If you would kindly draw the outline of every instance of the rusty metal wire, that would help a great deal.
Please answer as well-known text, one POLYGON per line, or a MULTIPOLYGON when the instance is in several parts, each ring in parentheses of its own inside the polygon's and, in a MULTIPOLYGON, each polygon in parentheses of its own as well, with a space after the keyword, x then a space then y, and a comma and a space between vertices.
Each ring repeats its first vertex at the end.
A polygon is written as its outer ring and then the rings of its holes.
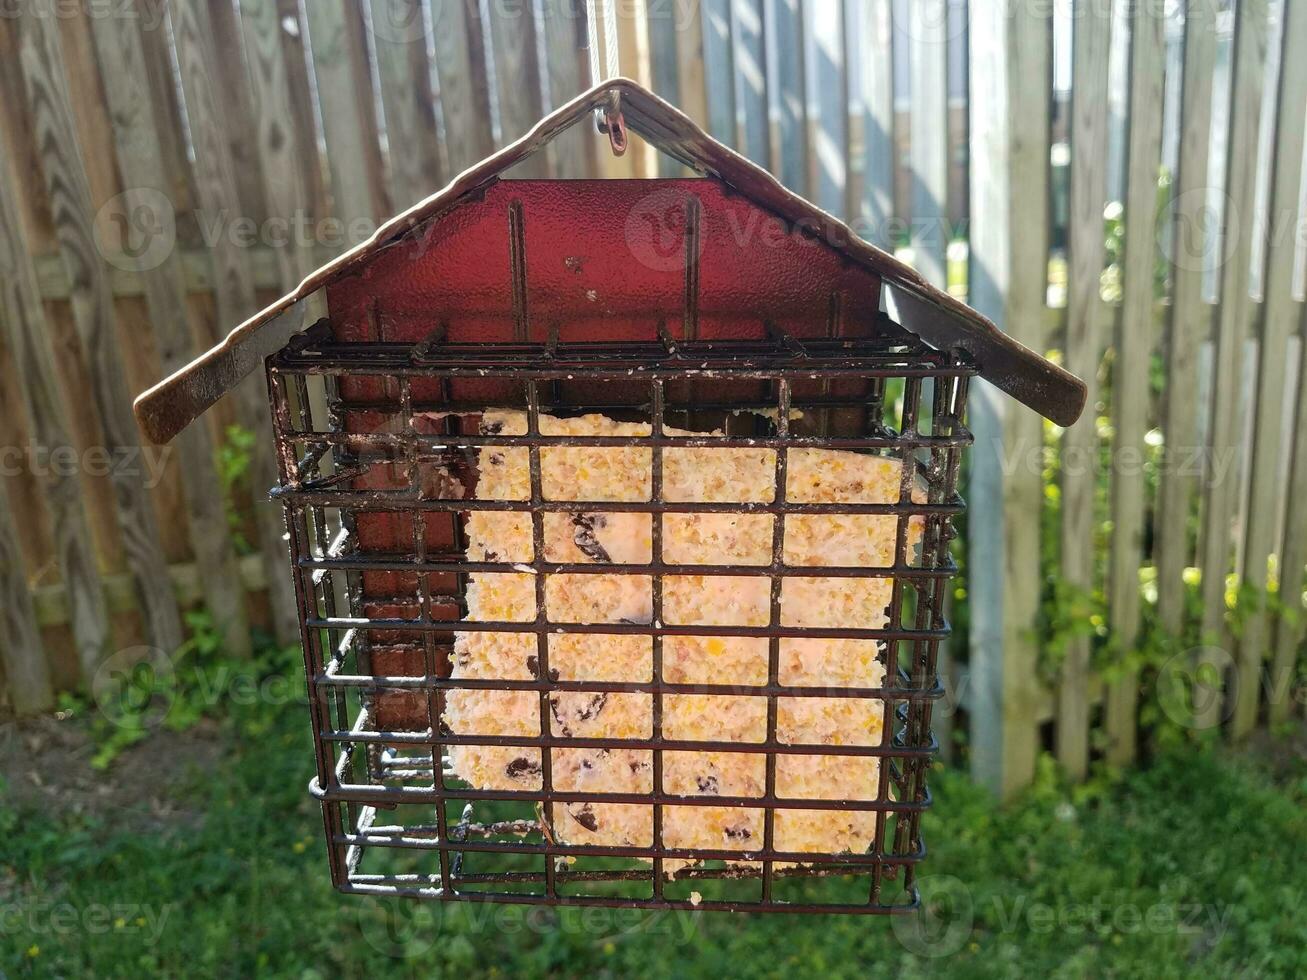
POLYGON ((942 693, 936 673, 937 645, 949 635, 942 602, 955 567, 948 550, 963 503, 956 490, 962 452, 972 439, 962 422, 971 368, 962 356, 936 351, 887 323, 876 339, 800 340, 773 331, 769 340, 606 344, 548 344, 336 343, 323 328, 312 330, 269 360, 268 377, 282 478, 274 493, 286 510, 309 689, 317 772, 310 789, 322 804, 333 882, 341 891, 438 899, 667 908, 887 913, 915 907, 914 867, 924 856, 919 820, 930 802, 925 773, 936 746, 930 731, 932 706, 942 693), (760 627, 666 625, 660 614, 663 575, 688 569, 661 559, 661 521, 652 519, 653 561, 641 564, 547 562, 539 516, 533 522, 538 605, 534 622, 467 622, 468 574, 523 569, 522 563, 468 560, 463 522, 471 511, 576 512, 597 509, 643 513, 754 512, 776 515, 771 564, 692 566, 695 575, 764 576, 771 580, 771 623, 760 627), (888 622, 880 629, 783 626, 778 611, 784 577, 814 573, 813 566, 786 566, 781 545, 786 514, 892 514, 898 527, 894 564, 881 568, 820 566, 820 576, 892 578, 888 622), (663 751, 752 752, 766 757, 766 792, 760 797, 711 796, 712 806, 763 808, 766 832, 761 846, 750 851, 662 847, 663 809, 706 801, 661 791, 663 751), (662 499, 661 450, 673 446, 776 448, 778 492, 766 503, 677 503, 662 499), (900 500, 885 504, 803 504, 784 499, 786 450, 803 447, 874 453, 903 461, 900 500), (647 446, 654 464, 650 501, 555 501, 541 493, 542 446, 647 446), (543 600, 545 577, 561 573, 651 576, 653 623, 562 624, 548 621, 543 600), (879 688, 804 688, 779 683, 779 643, 795 635, 878 640, 887 678, 879 688), (766 636, 769 674, 763 684, 674 684, 661 676, 664 636, 766 636), (776 736, 777 700, 781 697, 872 698, 885 705, 881 741, 874 745, 793 744, 776 736), (670 740, 660 731, 662 697, 683 693, 749 695, 767 698, 766 741, 670 740), (549 674, 547 635, 561 632, 650 636, 653 669, 648 681, 559 680, 549 674), (653 704, 653 734, 637 739, 560 737, 549 732, 548 697, 559 690, 648 694, 653 704), (551 784, 550 750, 563 746, 649 750, 653 761, 653 793, 562 792, 551 784), (783 799, 776 794, 776 758, 788 753, 879 757, 879 783, 872 799, 783 799), (560 841, 543 818, 554 802, 636 803, 652 809, 653 847, 578 845, 560 841), (542 731, 533 737, 455 734, 441 721, 447 692, 462 689, 538 691, 542 731), (773 847, 773 814, 778 808, 876 812, 875 841, 865 853, 782 852, 773 847), (540 645, 535 680, 452 678, 451 653, 456 631, 534 632, 540 645), (478 790, 452 774, 446 749, 466 744, 527 746, 541 751, 541 790, 478 790), (481 500, 474 497, 477 452, 492 445, 528 447, 532 479, 530 500, 481 500), (651 423, 648 437, 542 436, 538 419, 545 414, 592 412, 651 423), (489 408, 513 408, 527 414, 528 434, 483 433, 475 423, 489 408), (910 517, 924 522, 919 550, 907 545, 910 517), (690 859, 701 863, 664 875, 665 859, 690 859), (693 901, 687 887, 708 881, 711 894, 693 901), (912 500, 913 486, 925 486, 925 501, 912 500), (671 427, 704 435, 668 435, 671 427))

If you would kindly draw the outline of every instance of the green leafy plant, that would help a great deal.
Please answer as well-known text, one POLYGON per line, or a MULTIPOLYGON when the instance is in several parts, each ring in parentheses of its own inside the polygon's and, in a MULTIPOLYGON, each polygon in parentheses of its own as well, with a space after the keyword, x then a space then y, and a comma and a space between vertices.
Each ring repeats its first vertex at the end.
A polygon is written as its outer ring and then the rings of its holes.
POLYGON ((239 502, 249 496, 248 480, 252 455, 256 448, 256 436, 250 429, 234 424, 226 427, 224 437, 217 450, 219 475, 221 482, 228 525, 234 546, 239 554, 248 554, 253 550, 245 530, 246 520, 239 502))
POLYGON ((100 688, 93 699, 66 694, 60 708, 69 714, 87 717, 97 747, 91 762, 96 769, 107 769, 125 750, 160 729, 175 732, 186 732, 205 718, 224 719, 258 727, 267 717, 256 709, 260 701, 307 703, 297 649, 260 642, 255 657, 247 661, 226 656, 221 635, 208 611, 202 609, 186 613, 187 639, 166 662, 143 661, 117 673, 114 683, 100 688), (270 679, 286 679, 286 683, 269 684, 270 679))

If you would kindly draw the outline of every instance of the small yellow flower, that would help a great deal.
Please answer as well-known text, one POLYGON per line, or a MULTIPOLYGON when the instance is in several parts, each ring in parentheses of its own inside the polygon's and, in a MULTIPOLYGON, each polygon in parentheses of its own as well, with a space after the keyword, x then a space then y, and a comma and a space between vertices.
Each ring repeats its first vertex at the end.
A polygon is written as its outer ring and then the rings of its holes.
POLYGON ((40 947, 33 943, 26 951, 26 955, 30 958, 35 958, 40 955, 40 947))

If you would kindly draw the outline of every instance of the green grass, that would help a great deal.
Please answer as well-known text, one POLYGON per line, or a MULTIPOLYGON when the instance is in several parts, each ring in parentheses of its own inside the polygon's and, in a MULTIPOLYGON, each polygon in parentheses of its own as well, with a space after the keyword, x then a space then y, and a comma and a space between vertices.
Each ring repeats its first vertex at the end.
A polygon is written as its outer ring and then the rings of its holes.
MULTIPOLYGON (((888 920, 861 917, 753 916, 398 903, 336 894, 328 885, 318 809, 305 795, 311 755, 303 706, 233 707, 215 735, 231 751, 169 789, 194 816, 164 831, 125 832, 114 818, 20 811, 0 801, 0 976, 383 976, 924 976, 1290 976, 1307 974, 1307 762, 1293 759, 1275 776, 1244 759, 1195 750, 1160 758, 1145 770, 1068 791, 1046 764, 1035 788, 1012 806, 1000 807, 958 773, 941 771, 935 780, 936 808, 926 821, 930 854, 922 884, 929 903, 925 919, 888 920)), ((167 730, 125 752, 166 752, 167 730)))

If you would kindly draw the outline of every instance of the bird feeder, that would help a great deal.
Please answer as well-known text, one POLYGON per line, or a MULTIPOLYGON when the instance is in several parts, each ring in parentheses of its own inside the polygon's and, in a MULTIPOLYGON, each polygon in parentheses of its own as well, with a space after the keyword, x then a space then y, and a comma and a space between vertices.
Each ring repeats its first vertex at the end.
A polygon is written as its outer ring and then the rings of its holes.
POLYGON ((1080 415, 1085 387, 699 129, 691 120, 635 83, 617 78, 586 93, 313 275, 203 356, 137 399, 136 413, 147 436, 164 443, 260 364, 267 375, 294 577, 317 765, 310 791, 321 801, 332 882, 344 892, 436 899, 669 908, 892 912, 914 907, 932 738, 951 558, 969 382, 977 375, 1060 425, 1080 415), (598 113, 617 153, 633 131, 699 175, 657 180, 517 180, 504 173, 571 125, 598 113), (323 289, 327 316, 307 326, 305 305, 323 289))

